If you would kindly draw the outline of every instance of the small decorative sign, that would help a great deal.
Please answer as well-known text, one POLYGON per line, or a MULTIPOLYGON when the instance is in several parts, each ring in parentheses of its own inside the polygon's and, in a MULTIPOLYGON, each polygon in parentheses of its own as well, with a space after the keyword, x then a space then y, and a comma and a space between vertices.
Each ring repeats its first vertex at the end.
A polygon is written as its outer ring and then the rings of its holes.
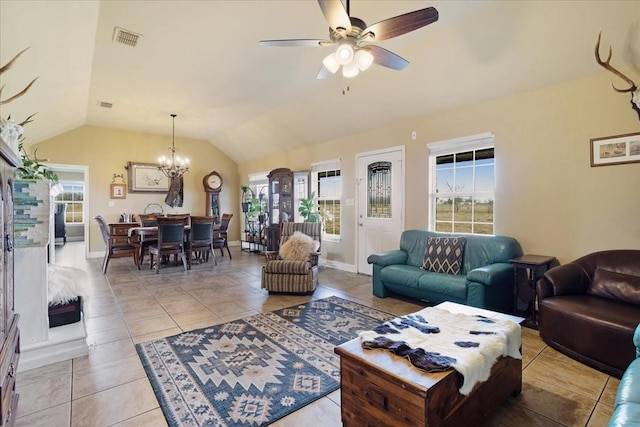
POLYGON ((640 133, 627 134, 600 138, 595 138, 590 140, 591 144, 591 167, 640 162, 640 133))
POLYGON ((113 199, 125 199, 126 197, 126 184, 117 183, 114 183, 110 184, 110 198, 113 199))

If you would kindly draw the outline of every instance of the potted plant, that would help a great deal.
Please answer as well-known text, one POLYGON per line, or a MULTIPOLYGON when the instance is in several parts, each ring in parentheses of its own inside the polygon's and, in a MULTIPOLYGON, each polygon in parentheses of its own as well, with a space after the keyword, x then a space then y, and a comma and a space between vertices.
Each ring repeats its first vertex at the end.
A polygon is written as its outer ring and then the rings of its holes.
POLYGON ((253 191, 250 187, 245 185, 241 185, 241 189, 243 194, 242 199, 242 212, 246 214, 249 212, 250 205, 251 201, 254 197, 253 191))
POLYGON ((26 153, 22 142, 18 145, 22 162, 22 166, 18 167, 17 170, 18 178, 24 180, 50 180, 55 182, 59 181, 57 175, 46 168, 46 166, 40 163, 36 152, 33 159, 26 153))
POLYGON ((300 199, 300 205, 298 209, 299 214, 304 218, 304 222, 318 222, 320 218, 318 211, 318 206, 314 199, 315 195, 315 192, 311 192, 310 197, 300 199))

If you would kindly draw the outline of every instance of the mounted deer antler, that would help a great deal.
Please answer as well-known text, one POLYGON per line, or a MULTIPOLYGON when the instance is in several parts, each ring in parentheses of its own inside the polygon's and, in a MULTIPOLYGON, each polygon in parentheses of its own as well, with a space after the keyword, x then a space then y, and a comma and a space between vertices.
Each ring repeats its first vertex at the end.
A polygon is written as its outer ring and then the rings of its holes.
MULTIPOLYGON (((0 105, 8 103, 18 98, 23 95, 28 91, 38 78, 37 77, 31 81, 23 90, 16 94, 5 100, 0 99, 0 105)), ((27 47, 20 52, 16 55, 6 64, 0 68, 0 75, 9 70, 14 63, 21 55, 23 53, 31 47, 27 47)), ((0 88, 0 96, 4 86, 3 84, 0 88)))
POLYGON ((596 43, 595 52, 596 61, 604 68, 610 71, 625 81, 629 84, 629 88, 625 89, 619 89, 614 86, 612 81, 611 84, 612 88, 616 91, 621 93, 632 92, 632 100, 631 98, 632 107, 638 114, 640 120, 640 90, 632 80, 621 72, 609 64, 612 56, 612 46, 609 47, 609 54, 606 60, 602 61, 599 54, 601 37, 601 32, 600 32, 596 43))

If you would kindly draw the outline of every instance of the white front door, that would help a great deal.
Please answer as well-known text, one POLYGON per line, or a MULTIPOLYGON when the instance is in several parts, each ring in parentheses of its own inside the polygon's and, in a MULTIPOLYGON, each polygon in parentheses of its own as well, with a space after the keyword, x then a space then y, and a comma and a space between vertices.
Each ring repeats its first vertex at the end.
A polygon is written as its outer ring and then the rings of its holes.
POLYGON ((399 248, 400 235, 404 227, 404 217, 403 213, 404 203, 404 173, 403 169, 404 157, 404 147, 395 147, 384 150, 357 154, 357 267, 358 273, 372 275, 372 266, 367 263, 367 258, 370 254, 399 248))

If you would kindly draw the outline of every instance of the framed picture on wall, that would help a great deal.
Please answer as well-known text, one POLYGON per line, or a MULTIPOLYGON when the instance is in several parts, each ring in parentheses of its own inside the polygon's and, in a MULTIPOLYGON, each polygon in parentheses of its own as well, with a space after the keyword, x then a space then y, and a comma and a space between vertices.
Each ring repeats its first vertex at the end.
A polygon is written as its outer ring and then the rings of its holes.
POLYGON ((120 183, 114 183, 110 184, 110 198, 113 199, 125 199, 126 197, 126 184, 120 183))
POLYGON ((591 139, 591 167, 630 163, 640 162, 640 133, 629 134, 591 139))
POLYGON ((158 168, 159 164, 128 162, 127 165, 129 189, 130 193, 159 192, 167 192, 169 188, 169 180, 158 168))

